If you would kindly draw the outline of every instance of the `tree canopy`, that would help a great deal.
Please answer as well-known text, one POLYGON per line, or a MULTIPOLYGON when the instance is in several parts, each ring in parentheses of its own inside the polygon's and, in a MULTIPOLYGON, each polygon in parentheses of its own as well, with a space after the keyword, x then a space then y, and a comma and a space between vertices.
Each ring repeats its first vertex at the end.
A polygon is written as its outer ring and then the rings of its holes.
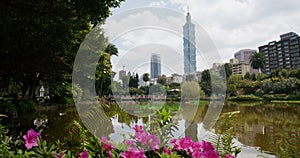
MULTIPOLYGON (((105 19, 111 14, 110 8, 118 7, 123 0, 97 0, 81 1, 77 0, 65 1, 48 1, 19 0, 15 1, 0 1, 0 33, 1 37, 0 48, 0 85, 3 92, 7 91, 11 81, 16 82, 22 90, 23 98, 26 94, 30 98, 34 97, 35 90, 41 83, 51 85, 53 90, 58 89, 53 86, 63 85, 61 83, 70 81, 70 75, 72 71, 72 65, 77 51, 86 34, 97 24, 103 24, 105 19)), ((109 51, 107 53, 115 55, 114 49, 109 47, 109 51)))
POLYGON ((254 53, 250 56, 250 58, 251 66, 255 69, 259 69, 259 73, 261 70, 265 65, 265 58, 263 53, 261 52, 256 52, 254 53))

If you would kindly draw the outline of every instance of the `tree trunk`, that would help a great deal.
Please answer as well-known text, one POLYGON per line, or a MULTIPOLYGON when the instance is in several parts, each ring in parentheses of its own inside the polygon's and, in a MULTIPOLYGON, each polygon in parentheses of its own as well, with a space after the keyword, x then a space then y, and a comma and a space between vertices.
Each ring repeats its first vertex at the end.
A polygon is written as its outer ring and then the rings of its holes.
POLYGON ((22 95, 22 99, 24 99, 28 90, 28 84, 25 83, 21 83, 23 84, 21 87, 22 95))
POLYGON ((39 78, 37 75, 37 78, 35 73, 33 77, 31 78, 33 78, 32 81, 34 81, 30 83, 29 92, 29 99, 35 100, 36 96, 35 95, 37 84, 39 82, 39 78))

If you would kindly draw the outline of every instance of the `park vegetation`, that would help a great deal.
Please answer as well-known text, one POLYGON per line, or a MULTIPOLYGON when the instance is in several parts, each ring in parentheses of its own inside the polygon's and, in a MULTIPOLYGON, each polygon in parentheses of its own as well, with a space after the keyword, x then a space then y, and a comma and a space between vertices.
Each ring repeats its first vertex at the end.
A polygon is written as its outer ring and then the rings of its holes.
MULTIPOLYGON (((9 106, 13 110, 23 109, 22 104, 31 104, 39 102, 37 96, 41 86, 45 86, 45 96, 49 96, 52 102, 58 102, 62 103, 71 102, 72 92, 72 83, 71 76, 75 57, 78 50, 85 37, 95 27, 105 23, 105 19, 111 15, 110 8, 118 8, 123 0, 102 0, 80 1, 39 1, 28 0, 24 1, 0 1, 0 15, 1 19, 0 24, 0 34, 1 38, 0 47, 0 98, 1 104, 14 104, 18 107, 9 106)), ((107 46, 102 50, 102 55, 98 63, 96 74, 96 83, 99 95, 106 93, 98 90, 105 86, 109 86, 108 81, 113 73, 111 69, 110 57, 119 53, 115 45, 110 43, 106 37, 101 44, 107 46), (101 72, 106 68, 108 70, 105 74, 101 72)))

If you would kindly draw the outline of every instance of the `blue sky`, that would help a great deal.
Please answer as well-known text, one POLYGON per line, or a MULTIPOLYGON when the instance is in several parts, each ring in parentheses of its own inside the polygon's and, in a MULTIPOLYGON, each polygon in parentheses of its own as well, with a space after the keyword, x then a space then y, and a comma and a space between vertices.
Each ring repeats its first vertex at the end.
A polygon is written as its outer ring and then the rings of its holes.
POLYGON ((140 73, 149 72, 150 58, 152 53, 157 53, 161 55, 163 64, 162 73, 169 75, 173 73, 183 74, 183 63, 182 32, 182 26, 185 22, 185 15, 189 5, 193 22, 199 26, 196 31, 198 40, 197 70, 200 71, 211 66, 213 62, 228 62, 229 58, 233 58, 233 54, 241 49, 256 49, 260 46, 274 40, 279 40, 279 35, 291 31, 300 34, 300 11, 297 7, 300 6, 300 0, 198 0, 126 0, 119 9, 113 9, 113 15, 107 20, 107 24, 104 26, 106 34, 111 42, 118 46, 120 53, 119 57, 113 58, 113 67, 114 71, 119 71, 125 64, 125 69, 140 73), (219 56, 210 55, 217 50, 219 56), (206 46, 213 43, 208 49, 206 46), (146 8, 152 6, 152 9, 146 8))

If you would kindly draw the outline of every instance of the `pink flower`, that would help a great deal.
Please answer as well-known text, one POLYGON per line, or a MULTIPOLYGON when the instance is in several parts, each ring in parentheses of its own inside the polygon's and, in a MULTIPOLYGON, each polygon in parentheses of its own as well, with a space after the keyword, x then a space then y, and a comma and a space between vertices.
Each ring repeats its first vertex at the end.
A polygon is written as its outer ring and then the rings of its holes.
POLYGON ((79 158, 88 158, 88 151, 85 151, 85 149, 82 153, 81 157, 79 158))
POLYGON ((209 142, 207 142, 203 140, 202 141, 201 146, 203 150, 203 151, 207 151, 214 150, 214 146, 209 142))
POLYGON ((192 149, 193 143, 193 141, 189 138, 191 137, 186 136, 188 137, 183 138, 182 137, 179 141, 180 150, 181 149, 187 152, 192 149))
POLYGON ((149 134, 149 133, 142 130, 142 127, 139 127, 135 126, 139 129, 138 130, 134 129, 138 132, 135 132, 136 136, 136 140, 144 145, 145 145, 153 150, 159 150, 160 146, 159 147, 160 141, 156 136, 157 135, 151 134, 149 134))
POLYGON ((210 151, 205 151, 204 155, 202 156, 205 158, 220 158, 220 157, 216 151, 214 150, 208 150, 210 151))
POLYGON ((164 146, 163 149, 163 153, 170 155, 171 155, 171 151, 166 148, 168 147, 164 146))
POLYGON ((207 142, 203 140, 200 144, 200 142, 193 142, 187 135, 187 137, 179 139, 179 141, 175 140, 177 139, 173 139, 169 142, 172 144, 173 144, 173 151, 177 151, 182 150, 186 152, 186 153, 194 158, 218 158, 220 157, 211 144, 212 143, 207 142))
POLYGON ((193 150, 200 150, 201 146, 200 142, 194 142, 193 145, 193 150))
POLYGON ((224 157, 226 158, 235 158, 233 155, 229 154, 224 157))
POLYGON ((178 144, 176 139, 174 138, 175 139, 171 139, 170 143, 173 144, 173 151, 176 150, 180 150, 180 148, 178 144))
POLYGON ((28 132, 27 130, 27 135, 24 135, 23 137, 25 141, 26 144, 25 145, 27 149, 30 149, 34 146, 38 146, 37 139, 38 138, 40 137, 40 134, 36 132, 32 129, 31 128, 28 132))
POLYGON ((196 151, 192 153, 192 157, 195 158, 202 158, 203 157, 203 153, 198 150, 196 150, 196 151))
POLYGON ((128 147, 127 151, 121 153, 121 157, 126 158, 146 158, 145 153, 144 155, 144 150, 142 149, 139 150, 138 148, 134 147, 128 147))
POLYGON ((103 146, 102 146, 105 150, 106 148, 107 153, 108 151, 109 158, 113 157, 112 156, 112 152, 110 151, 114 149, 114 147, 111 143, 107 141, 106 137, 102 137, 100 142, 103 143, 103 146))
POLYGON ((134 145, 134 141, 132 140, 126 140, 125 143, 126 146, 134 145))
POLYGON ((136 126, 132 128, 136 131, 134 132, 144 132, 143 127, 144 126, 134 125, 136 126))
POLYGON ((105 143, 106 141, 107 143, 107 138, 103 136, 102 135, 101 142, 105 143))

